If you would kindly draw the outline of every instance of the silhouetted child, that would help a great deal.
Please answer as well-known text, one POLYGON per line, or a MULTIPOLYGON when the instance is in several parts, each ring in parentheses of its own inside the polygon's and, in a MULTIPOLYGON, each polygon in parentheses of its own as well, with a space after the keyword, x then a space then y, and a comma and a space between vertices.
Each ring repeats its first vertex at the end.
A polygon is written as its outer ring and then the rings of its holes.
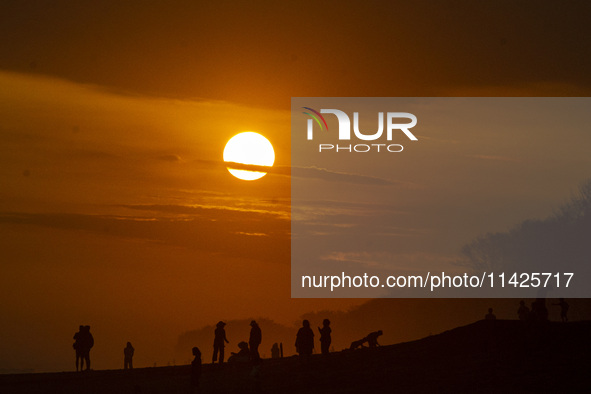
POLYGON ((127 345, 124 349, 124 369, 133 369, 133 363, 134 349, 131 343, 127 341, 127 345))
POLYGON ((241 341, 238 345, 238 346, 240 350, 238 353, 232 352, 231 351, 231 355, 228 360, 228 363, 232 362, 245 363, 250 361, 251 357, 251 353, 249 349, 248 343, 241 341))
POLYGON ((530 309, 526 306, 524 301, 522 300, 521 299, 519 308, 517 312, 520 321, 527 321, 530 313, 530 309))
POLYGON ((568 314, 569 304, 563 299, 565 298, 560 298, 558 304, 553 304, 556 305, 557 305, 561 307, 561 320, 562 322, 566 322, 568 321, 567 312, 568 314))
POLYGON ((366 338, 367 343, 370 348, 374 348, 378 346, 380 346, 377 340, 379 336, 383 335, 383 331, 382 330, 378 330, 380 331, 373 332, 369 334, 368 335, 366 338))
POLYGON ((257 322, 253 320, 250 324, 251 328, 248 346, 250 347, 250 355, 253 361, 259 361, 260 357, 258 350, 258 348, 262 341, 262 333, 260 328, 257 322))
POLYGON ((323 322, 323 326, 322 328, 318 327, 318 330, 320 334, 321 349, 321 353, 327 355, 325 354, 329 354, 329 352, 331 341, 331 333, 330 322, 328 319, 324 319, 323 322))
POLYGON ((229 343, 226 337, 224 326, 227 325, 223 321, 219 321, 216 326, 214 340, 214 350, 213 354, 212 363, 216 363, 218 356, 219 351, 219 363, 222 364, 224 360, 224 351, 225 343, 229 343))
POLYGON ((485 320, 496 320, 496 316, 493 313, 493 308, 489 308, 488 310, 488 314, 485 315, 485 320))
POLYGON ((298 331, 295 344, 297 353, 304 358, 306 358, 312 354, 314 346, 314 334, 311 328, 308 320, 303 320, 303 325, 298 331))
POLYGON ((192 392, 197 392, 199 388, 199 383, 200 379, 202 362, 201 359, 201 353, 198 347, 192 347, 192 353, 195 357, 191 364, 191 370, 190 383, 192 392))
POLYGON ((280 358, 280 351, 278 343, 274 343, 271 349, 271 359, 280 358))

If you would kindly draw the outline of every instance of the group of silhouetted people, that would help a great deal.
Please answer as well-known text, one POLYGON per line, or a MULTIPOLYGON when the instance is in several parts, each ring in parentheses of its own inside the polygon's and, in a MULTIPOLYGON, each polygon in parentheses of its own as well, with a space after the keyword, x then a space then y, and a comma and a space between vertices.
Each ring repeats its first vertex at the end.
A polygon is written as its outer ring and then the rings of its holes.
MULTIPOLYGON (((542 298, 538 298, 533 302, 531 304, 531 309, 526 306, 524 300, 520 301, 520 305, 517 311, 519 320, 526 322, 543 322, 548 321, 549 312, 546 306, 546 299, 542 298)), ((569 305, 563 298, 559 298, 559 302, 553 305, 560 306, 561 310, 560 314, 562 323, 568 321, 568 315, 569 305)))
MULTIPOLYGON (((546 306, 546 298, 538 298, 531 303, 531 309, 527 307, 524 300, 520 300, 517 312, 518 317, 520 321, 532 323, 548 321, 549 312, 546 306)), ((559 298, 559 302, 551 305, 561 306, 560 316, 562 322, 568 322, 568 315, 569 305, 564 298, 559 298)), ((493 309, 489 307, 488 312, 485 316, 485 320, 496 320, 496 317, 493 313, 493 309)))
MULTIPOLYGON (((251 362, 253 366, 253 372, 258 368, 260 357, 258 349, 262 341, 262 332, 257 322, 253 320, 250 324, 251 328, 248 342, 242 341, 238 343, 239 352, 231 352, 231 356, 228 359, 228 363, 246 363, 251 362)), ((312 355, 314 348, 314 333, 308 320, 303 320, 302 326, 297 332, 295 344, 296 350, 302 360, 305 361, 312 355)), ((216 363, 221 364, 224 362, 224 353, 225 345, 231 342, 227 339, 225 329, 226 323, 220 320, 216 325, 214 333, 212 364, 216 363)), ((190 382, 192 391, 198 390, 202 365, 201 356, 201 352, 198 347, 192 347, 192 353, 194 356, 191 366, 190 382)), ((321 353, 324 355, 329 354, 332 340, 331 336, 332 330, 330 326, 331 322, 327 319, 323 319, 323 327, 317 327, 320 335, 321 353)), ((380 345, 376 339, 384 333, 380 330, 369 334, 360 341, 363 343, 368 343, 369 348, 374 348, 380 345)), ((271 349, 271 354, 272 358, 276 358, 283 357, 283 348, 282 344, 274 343, 271 349)))
MULTIPOLYGON (((262 330, 254 319, 250 324, 251 328, 248 342, 242 341, 238 343, 239 353, 232 352, 228 362, 252 362, 256 365, 260 360, 259 347, 262 341, 262 330)), ((90 325, 81 325, 78 332, 74 336, 74 347, 76 355, 76 371, 90 370, 90 351, 94 345, 94 339, 90 331, 90 325)), ((537 298, 531 305, 531 309, 526 306, 524 300, 520 301, 517 313, 519 320, 526 322, 540 322, 548 320, 548 311, 545 298, 537 298)), ((303 320, 302 327, 298 330, 295 343, 296 351, 304 361, 314 352, 314 333, 308 320, 303 320)), ((213 351, 212 364, 219 360, 219 365, 224 362, 224 349, 228 341, 225 330, 226 323, 219 321, 214 331, 213 351)), ((324 318, 322 327, 318 327, 321 354, 325 355, 329 354, 332 340, 332 332, 330 320, 324 318)), ((352 342, 349 349, 354 350, 365 347, 365 343, 370 349, 379 346, 378 339, 384 333, 380 330, 371 333, 361 339, 352 342)), ((201 351, 195 346, 191 351, 195 357, 191 364, 191 385, 198 386, 201 367, 201 351)), ((124 355, 124 369, 133 369, 133 358, 135 349, 129 341, 123 351, 124 355)), ((564 298, 560 298, 558 303, 552 304, 561 307, 561 322, 567 322, 569 305, 564 298)), ((283 357, 283 347, 274 342, 271 352, 272 358, 283 357)), ((493 308, 489 308, 484 320, 496 320, 496 316, 493 312, 493 308)))
MULTIPOLYGON (((257 322, 254 320, 250 322, 251 329, 248 343, 244 342, 240 342, 238 346, 240 350, 237 354, 233 352, 227 362, 233 362, 250 361, 257 362, 261 359, 258 349, 262 341, 262 332, 257 322)), ((303 325, 298 331, 295 344, 296 350, 300 356, 307 357, 313 353, 314 345, 314 333, 308 320, 304 320, 303 325)), ((214 332, 214 341, 213 346, 214 350, 212 359, 212 363, 218 361, 221 365, 224 361, 224 352, 225 344, 230 342, 226 339, 225 325, 227 324, 221 321, 216 324, 214 332)), ((328 354, 331 343, 331 333, 330 322, 328 319, 324 319, 322 328, 318 327, 320 335, 321 350, 322 354, 328 354)), ((272 349, 272 357, 277 358, 282 351, 276 342, 272 349)))
MULTIPOLYGON (((260 360, 259 347, 262 341, 262 330, 254 319, 250 324, 251 328, 248 343, 242 340, 238 345, 240 351, 236 353, 232 352, 228 362, 252 362, 254 371, 258 367, 260 360)), ((75 341, 73 345, 76 352, 76 370, 85 370, 90 370, 90 351, 94 344, 94 339, 90 331, 90 326, 81 325, 78 332, 74 336, 75 341)), ((302 360, 307 360, 314 350, 314 333, 308 320, 304 320, 302 326, 297 332, 295 345, 296 349, 302 360)), ((224 348, 228 341, 225 330, 226 323, 219 320, 214 331, 213 355, 212 364, 219 360, 219 364, 224 363, 224 348)), ((191 363, 190 381, 191 391, 199 390, 199 385, 202 365, 201 352, 198 347, 192 347, 192 353, 194 357, 191 363)), ((321 352, 324 356, 329 354, 332 340, 331 335, 332 331, 329 319, 324 319, 322 327, 318 327, 321 352)), ((351 349, 361 346, 366 342, 370 348, 379 346, 377 339, 382 334, 381 330, 369 334, 360 341, 353 342, 351 349)), ((130 341, 123 350, 124 356, 124 369, 133 369, 133 359, 135 350, 130 341)), ((283 346, 274 343, 271 350, 272 358, 283 357, 283 346)))
POLYGON ((94 339, 90 331, 90 326, 86 325, 79 325, 79 331, 73 336, 74 342, 73 347, 75 351, 76 357, 76 371, 80 371, 84 370, 84 362, 86 362, 86 370, 90 370, 90 351, 94 344, 94 339))
MULTIPOLYGON (((74 342, 73 346, 76 356, 76 371, 90 370, 90 351, 94 344, 94 338, 90 331, 90 326, 86 325, 79 325, 79 331, 74 336, 74 342), (86 368, 84 368, 84 363, 86 363, 86 368)), ((124 355, 124 369, 133 369, 133 358, 135 350, 130 342, 127 342, 127 344, 123 351, 124 355)))
MULTIPOLYGON (((249 361, 258 362, 260 359, 260 355, 258 349, 262 341, 262 332, 258 324, 254 319, 250 323, 251 328, 248 343, 243 341, 239 342, 238 346, 240 350, 238 353, 232 352, 228 362, 236 362, 249 361)), ((212 358, 212 364, 219 360, 219 365, 224 362, 224 355, 225 344, 229 342, 226 336, 225 328, 226 322, 220 321, 216 324, 216 328, 214 331, 214 341, 213 346, 214 350, 212 358)))
MULTIPOLYGON (((314 345, 314 333, 310 326, 309 320, 303 320, 302 326, 298 331, 295 344, 296 350, 299 355, 306 358, 313 353, 314 345)), ((329 319, 323 319, 323 327, 317 327, 320 335, 321 354, 325 355, 329 354, 331 344, 332 340, 331 336, 332 330, 330 326, 331 323, 329 319)))

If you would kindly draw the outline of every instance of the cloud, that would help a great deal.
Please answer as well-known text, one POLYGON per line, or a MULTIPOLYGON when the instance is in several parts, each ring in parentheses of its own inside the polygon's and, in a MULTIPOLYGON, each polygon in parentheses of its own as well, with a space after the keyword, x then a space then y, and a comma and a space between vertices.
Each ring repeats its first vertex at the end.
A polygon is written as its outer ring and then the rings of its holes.
POLYGON ((399 182, 377 177, 348 173, 333 171, 324 168, 320 168, 313 166, 309 167, 292 167, 291 174, 295 177, 317 179, 332 182, 341 182, 353 184, 382 186, 399 185, 406 184, 408 183, 399 182))
POLYGON ((269 173, 289 176, 291 167, 287 166, 265 166, 249 164, 240 163, 236 162, 226 161, 224 162, 217 162, 218 165, 223 165, 227 167, 232 169, 252 171, 269 173))
POLYGON ((467 157, 478 159, 487 160, 491 160, 509 162, 520 162, 521 160, 514 158, 502 156, 492 155, 468 155, 467 157))
POLYGON ((316 179, 331 182, 339 182, 352 184, 381 186, 402 185, 417 185, 407 182, 400 182, 378 177, 334 171, 324 168, 314 167, 316 166, 304 167, 274 166, 271 167, 232 162, 226 162, 223 164, 230 168, 237 169, 264 172, 272 174, 296 177, 310 179, 316 179))
POLYGON ((164 154, 166 155, 161 155, 156 158, 163 161, 174 162, 181 162, 182 160, 180 156, 175 154, 164 154))
POLYGON ((399 253, 387 251, 363 251, 359 252, 351 251, 334 251, 320 256, 320 260, 342 263, 354 263, 360 265, 397 273, 412 272, 442 271, 449 272, 457 271, 462 272, 463 268, 459 268, 456 263, 458 259, 456 255, 446 255, 442 254, 421 252, 405 253, 399 253))
MULTIPOLYGON (((152 212, 156 212, 177 215, 200 216, 214 216, 220 214, 226 214, 230 211, 233 215, 244 214, 253 214, 273 217, 278 219, 289 220, 289 212, 284 209, 271 210, 266 208, 272 208, 265 202, 261 202, 257 204, 250 202, 250 206, 230 206, 207 204, 179 205, 167 204, 125 205, 119 205, 122 207, 134 210, 152 212)), ((234 216, 235 220, 240 216, 234 216)))
MULTIPOLYGON (((88 232, 99 235, 124 239, 158 243, 244 258, 254 258, 262 261, 289 262, 289 221, 260 212, 216 209, 196 209, 191 217, 178 217, 172 218, 152 215, 140 216, 72 214, 54 213, 40 214, 4 212, 0 214, 0 224, 13 225, 30 225, 76 232, 88 232)), ((174 210, 174 207, 158 207, 163 210, 174 210)), ((190 212, 187 208, 183 212, 190 212)))
POLYGON ((207 97, 259 103, 276 107, 287 105, 290 96, 391 96, 393 91, 398 96, 469 94, 480 96, 508 96, 518 87, 526 87, 518 93, 527 96, 534 92, 555 92, 560 95, 583 89, 580 96, 587 96, 591 83, 587 67, 591 55, 580 38, 589 36, 588 11, 584 2, 571 2, 568 6, 546 1, 536 8, 527 2, 501 0, 484 6, 479 1, 456 7, 424 0, 405 3, 381 3, 377 12, 374 3, 361 4, 351 0, 339 2, 339 17, 326 17, 334 12, 334 3, 317 4, 312 20, 306 9, 293 2, 281 2, 261 10, 249 5, 222 2, 205 6, 199 2, 181 0, 174 8, 164 1, 150 2, 150 7, 135 6, 112 0, 99 3, 58 2, 51 7, 25 2, 0 2, 4 34, 0 36, 0 68, 55 75, 81 82, 91 82, 127 91, 171 97, 207 97), (323 37, 322 45, 310 46, 315 37, 323 37), (554 60, 540 62, 549 52, 555 55, 554 60), (60 29, 54 29, 56 19, 60 21, 60 29), (550 26, 539 21, 553 20, 550 26), (268 26, 262 30, 252 26, 268 26))

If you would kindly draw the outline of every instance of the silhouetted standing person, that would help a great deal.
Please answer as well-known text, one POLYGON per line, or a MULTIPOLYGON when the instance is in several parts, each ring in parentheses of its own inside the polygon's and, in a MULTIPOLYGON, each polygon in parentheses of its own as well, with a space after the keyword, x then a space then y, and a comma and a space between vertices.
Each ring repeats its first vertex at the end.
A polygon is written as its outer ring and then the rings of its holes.
POLYGON ((379 344, 377 340, 379 336, 383 335, 383 330, 378 330, 380 331, 373 332, 367 335, 368 336, 364 339, 367 341, 369 347, 372 348, 379 346, 379 344))
POLYGON ((222 364, 224 360, 224 351, 225 343, 229 343, 226 337, 226 333, 224 328, 226 324, 222 321, 219 321, 216 326, 215 332, 214 343, 214 350, 213 354, 212 363, 215 363, 218 357, 218 351, 219 353, 219 364, 222 364))
POLYGON ((124 369, 133 369, 133 362, 134 350, 135 350, 130 342, 127 342, 127 346, 124 349, 124 369))
POLYGON ((312 354, 314 346, 314 334, 311 328, 308 320, 303 320, 303 325, 298 331, 295 344, 297 353, 304 358, 306 358, 312 354))
POLYGON ((322 328, 318 327, 318 330, 320 334, 321 349, 321 353, 325 355, 330 353, 329 352, 331 341, 331 333, 330 322, 328 319, 324 319, 323 322, 323 326, 322 328))
POLYGON ((530 312, 529 308, 526 306, 524 301, 522 300, 521 299, 519 308, 517 312, 520 321, 525 321, 528 319, 530 312))
POLYGON ((260 328, 257 322, 253 320, 250 324, 251 328, 249 340, 250 353, 252 361, 258 361, 260 358, 258 348, 262 341, 262 333, 260 328))
POLYGON ((488 310, 488 314, 485 315, 485 320, 496 320, 496 316, 493 313, 493 308, 489 308, 488 310))
POLYGON ((191 392, 198 392, 199 388, 199 384, 201 372, 202 362, 201 357, 201 353, 198 347, 192 347, 192 354, 195 356, 194 359, 191 363, 191 373, 190 378, 191 392))
MULTIPOLYGON (((83 326, 81 333, 79 344, 81 351, 81 356, 86 363, 86 371, 90 370, 90 356, 89 354, 91 349, 94 345, 94 339, 90 331, 90 326, 86 325, 88 326, 83 326)), ((82 361, 81 363, 81 371, 83 368, 82 361)))
POLYGON ((553 304, 556 305, 557 305, 561 307, 561 320, 562 322, 566 322, 568 321, 567 312, 568 314, 569 304, 563 299, 565 298, 560 298, 558 304, 553 304))
POLYGON ((538 322, 544 322, 548 320, 548 311, 546 307, 545 298, 537 298, 532 304, 531 312, 532 320, 538 322))
POLYGON ((74 350, 75 348, 76 360, 76 371, 79 371, 79 366, 81 371, 83 368, 83 362, 82 347, 81 345, 84 328, 84 326, 80 325, 79 327, 79 331, 75 334, 73 338, 75 341, 73 345, 74 350))

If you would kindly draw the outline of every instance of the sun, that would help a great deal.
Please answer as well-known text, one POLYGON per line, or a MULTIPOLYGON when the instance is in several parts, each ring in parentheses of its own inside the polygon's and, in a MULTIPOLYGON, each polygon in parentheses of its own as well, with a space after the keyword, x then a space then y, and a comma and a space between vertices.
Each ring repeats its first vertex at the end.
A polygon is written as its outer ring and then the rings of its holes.
MULTIPOLYGON (((223 156, 224 162, 230 162, 251 165, 271 167, 274 163, 275 155, 273 147, 269 140, 260 134, 255 132, 242 132, 232 137, 227 143, 224 149, 223 156)), ((231 168, 231 166, 226 167, 230 173, 237 178, 244 180, 254 180, 262 178, 267 172, 231 168)))

